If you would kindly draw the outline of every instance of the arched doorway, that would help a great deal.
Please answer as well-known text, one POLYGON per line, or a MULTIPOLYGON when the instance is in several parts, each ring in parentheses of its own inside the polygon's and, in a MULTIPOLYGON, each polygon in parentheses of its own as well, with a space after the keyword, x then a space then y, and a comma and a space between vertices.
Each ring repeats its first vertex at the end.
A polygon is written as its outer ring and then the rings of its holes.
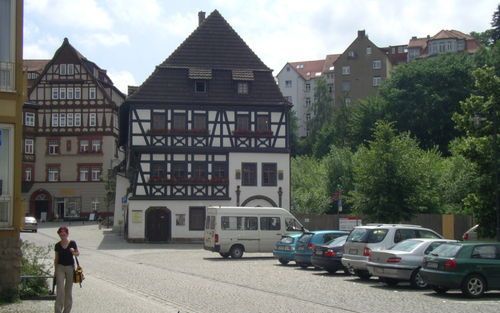
POLYGON ((171 211, 164 207, 151 207, 147 209, 145 214, 146 218, 146 222, 145 237, 147 241, 154 242, 165 242, 170 241, 171 237, 171 211))
POLYGON ((277 207, 277 204, 270 198, 266 196, 260 195, 256 195, 248 198, 244 201, 243 202, 241 206, 254 207, 277 207))
POLYGON ((52 205, 52 197, 49 192, 43 189, 40 189, 34 192, 33 192, 30 198, 30 214, 40 220, 43 214, 47 219, 53 218, 52 205))

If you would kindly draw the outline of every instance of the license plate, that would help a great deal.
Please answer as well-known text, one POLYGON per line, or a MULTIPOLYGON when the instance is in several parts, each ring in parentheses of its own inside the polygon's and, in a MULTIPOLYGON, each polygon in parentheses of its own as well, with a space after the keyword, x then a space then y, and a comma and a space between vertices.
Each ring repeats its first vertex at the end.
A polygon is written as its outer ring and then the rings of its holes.
POLYGON ((358 250, 356 249, 349 249, 349 254, 351 254, 356 255, 358 252, 358 250))
POLYGON ((282 250, 281 251, 285 250, 285 246, 278 246, 278 250, 282 250))
POLYGON ((437 269, 438 267, 438 263, 434 262, 427 262, 427 267, 433 269, 437 269))
POLYGON ((315 254, 317 255, 321 255, 324 253, 321 251, 316 251, 315 254))

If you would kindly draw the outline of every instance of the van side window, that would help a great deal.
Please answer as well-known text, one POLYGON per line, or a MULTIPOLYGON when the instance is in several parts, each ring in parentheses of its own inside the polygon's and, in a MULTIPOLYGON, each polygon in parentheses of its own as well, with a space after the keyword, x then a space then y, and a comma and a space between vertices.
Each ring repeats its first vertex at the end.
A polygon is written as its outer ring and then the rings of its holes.
POLYGON ((214 230, 215 228, 215 216, 207 216, 206 221, 205 229, 210 230, 214 230))
POLYGON ((299 231, 303 228, 301 226, 295 218, 285 218, 286 230, 289 231, 299 231))
POLYGON ((224 230, 257 230, 258 228, 258 221, 257 217, 246 217, 226 216, 222 216, 221 219, 221 229, 224 230))
POLYGON ((280 217, 262 217, 260 218, 261 230, 280 230, 281 228, 281 224, 280 217))

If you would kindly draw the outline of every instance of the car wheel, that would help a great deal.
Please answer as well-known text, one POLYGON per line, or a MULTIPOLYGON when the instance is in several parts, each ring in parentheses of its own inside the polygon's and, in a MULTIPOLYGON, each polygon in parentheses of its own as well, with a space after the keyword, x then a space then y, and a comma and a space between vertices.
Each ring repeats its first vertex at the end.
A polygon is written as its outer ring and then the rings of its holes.
POLYGON ((348 268, 347 267, 343 267, 343 270, 346 275, 352 275, 352 271, 348 268))
POLYGON ((235 259, 239 259, 243 256, 244 252, 244 250, 243 246, 239 245, 236 245, 232 247, 230 251, 231 258, 235 259))
POLYGON ((464 280, 462 284, 462 290, 463 294, 471 298, 477 298, 482 296, 486 290, 486 283, 483 277, 479 275, 473 275, 467 276, 464 280))
POLYGON ((286 265, 290 262, 289 261, 285 259, 279 258, 278 260, 282 265, 286 265))
POLYGON ((450 289, 446 288, 439 286, 432 286, 432 289, 438 294, 444 294, 450 289))
POLYGON ((334 274, 339 270, 336 268, 328 268, 326 269, 329 274, 334 274))
POLYGON ((221 253, 223 252, 219 253, 221 257, 223 257, 225 259, 229 258, 230 254, 231 253, 221 253))
POLYGON ((357 276, 362 280, 369 280, 371 276, 371 275, 368 271, 364 270, 354 270, 355 275, 357 276))
POLYGON ((428 286, 427 282, 424 281, 420 273, 420 267, 413 272, 411 276, 410 281, 411 286, 415 288, 424 289, 428 287, 428 286))

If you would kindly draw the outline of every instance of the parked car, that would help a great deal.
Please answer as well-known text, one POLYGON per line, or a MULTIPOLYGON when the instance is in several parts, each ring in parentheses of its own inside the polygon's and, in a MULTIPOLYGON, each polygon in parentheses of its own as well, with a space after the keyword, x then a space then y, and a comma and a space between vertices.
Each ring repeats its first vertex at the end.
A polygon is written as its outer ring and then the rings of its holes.
POLYGON ((322 245, 332 240, 342 236, 348 235, 348 232, 344 231, 334 230, 322 230, 320 231, 308 232, 303 234, 299 239, 297 245, 296 249, 295 260, 296 264, 302 268, 306 268, 312 265, 311 261, 311 257, 313 253, 314 249, 317 245, 322 245))
POLYGON ((346 235, 337 238, 329 242, 324 245, 320 245, 316 246, 311 257, 311 262, 314 267, 321 268, 332 274, 340 270, 344 270, 345 273, 349 273, 347 268, 342 265, 341 260, 343 253, 344 245, 348 236, 346 235))
POLYGON ((31 217, 27 216, 24 219, 24 224, 22 228, 23 231, 26 231, 37 232, 37 221, 35 217, 31 217))
POLYGON ((342 264, 359 277, 364 280, 369 279, 371 276, 367 268, 368 259, 372 251, 387 249, 404 240, 415 238, 421 238, 442 239, 442 236, 432 230, 416 225, 390 224, 371 224, 364 226, 358 226, 354 228, 347 239, 344 249, 344 253, 342 259, 342 264))
POLYGON ((452 243, 444 244, 435 249, 432 253, 424 258, 423 266, 421 270, 421 276, 436 292, 441 294, 446 292, 451 289, 460 289, 464 295, 474 298, 481 297, 487 290, 500 290, 500 243, 490 242, 463 242, 461 243, 452 243))
POLYGON ((478 240, 478 233, 479 223, 468 230, 463 234, 462 239, 465 241, 478 240))
POLYGON ((276 242, 275 249, 274 247, 273 254, 275 258, 277 258, 280 263, 284 265, 288 264, 291 261, 295 261, 295 256, 296 246, 298 242, 298 238, 303 235, 301 233, 297 233, 295 234, 291 234, 283 237, 280 241, 276 242))
POLYGON ((420 274, 420 270, 423 262, 424 256, 429 254, 436 248, 445 243, 456 242, 455 240, 437 239, 422 239, 409 239, 398 243, 390 249, 377 251, 372 251, 367 264, 368 271, 371 275, 379 277, 382 281, 389 285, 396 285, 400 282, 405 281, 409 281, 413 288, 427 288, 427 284, 422 278, 420 274))

